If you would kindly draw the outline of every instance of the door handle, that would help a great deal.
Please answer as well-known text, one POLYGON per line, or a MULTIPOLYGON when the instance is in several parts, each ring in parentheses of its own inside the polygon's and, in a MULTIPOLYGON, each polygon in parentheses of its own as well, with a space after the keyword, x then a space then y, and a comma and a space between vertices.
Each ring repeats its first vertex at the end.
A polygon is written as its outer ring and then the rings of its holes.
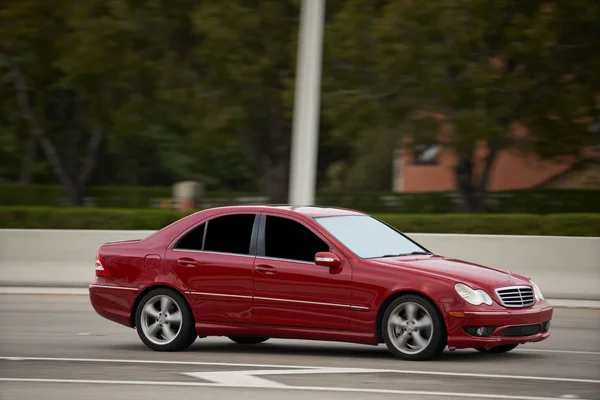
POLYGON ((277 272, 276 268, 273 267, 268 265, 259 265, 255 268, 257 272, 270 275, 273 274, 274 274, 277 272))
POLYGON ((194 259, 188 258, 181 258, 177 260, 177 262, 178 264, 185 267, 194 267, 198 264, 197 263, 194 259))

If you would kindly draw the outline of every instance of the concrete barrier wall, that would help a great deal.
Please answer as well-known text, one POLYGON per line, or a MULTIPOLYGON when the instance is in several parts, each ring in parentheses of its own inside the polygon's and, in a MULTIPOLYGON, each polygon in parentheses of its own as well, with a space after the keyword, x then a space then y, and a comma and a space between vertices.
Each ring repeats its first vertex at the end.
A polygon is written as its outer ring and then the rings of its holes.
POLYGON ((104 231, 84 230, 17 230, 8 229, 0 231, 0 285, 11 286, 39 286, 86 287, 95 277, 95 261, 96 253, 100 245, 106 242, 144 238, 155 231, 120 231, 108 230, 104 231))
MULTIPOLYGON (((600 300, 600 238, 474 235, 428 234, 408 234, 414 239, 435 253, 525 274, 535 280, 548 298, 587 300, 600 300)), ((0 285, 11 286, 45 286, 86 287, 93 278, 96 251, 103 242, 144 238, 154 231, 30 230, 0 230, 0 285)))

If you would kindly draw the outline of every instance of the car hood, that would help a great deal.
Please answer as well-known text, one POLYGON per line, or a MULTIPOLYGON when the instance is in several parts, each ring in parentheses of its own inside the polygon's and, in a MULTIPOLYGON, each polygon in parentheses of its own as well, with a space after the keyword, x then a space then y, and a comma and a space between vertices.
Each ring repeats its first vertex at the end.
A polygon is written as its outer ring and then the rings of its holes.
POLYGON ((416 257, 402 257, 380 258, 371 260, 371 261, 383 266, 399 269, 409 270, 417 272, 421 271, 425 273, 443 277, 456 282, 461 282, 475 287, 489 290, 503 286, 530 285, 529 281, 525 276, 499 269, 485 266, 461 260, 437 256, 420 256, 416 257))

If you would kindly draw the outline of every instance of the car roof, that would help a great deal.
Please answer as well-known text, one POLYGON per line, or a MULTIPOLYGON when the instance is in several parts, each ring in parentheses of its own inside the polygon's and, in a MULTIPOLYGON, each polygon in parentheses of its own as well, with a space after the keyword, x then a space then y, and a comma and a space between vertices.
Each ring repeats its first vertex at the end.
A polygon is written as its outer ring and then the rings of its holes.
POLYGON ((314 206, 296 206, 283 204, 285 205, 244 205, 226 206, 213 208, 213 210, 224 210, 234 212, 244 211, 255 212, 282 211, 286 211, 290 213, 296 213, 304 215, 311 218, 316 217, 352 215, 365 215, 365 213, 355 210, 336 207, 314 206))

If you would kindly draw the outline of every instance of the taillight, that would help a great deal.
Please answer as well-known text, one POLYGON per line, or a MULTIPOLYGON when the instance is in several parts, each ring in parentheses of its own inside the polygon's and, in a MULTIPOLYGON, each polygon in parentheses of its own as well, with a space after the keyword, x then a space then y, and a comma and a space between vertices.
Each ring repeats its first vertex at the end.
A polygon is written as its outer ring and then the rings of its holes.
POLYGON ((99 277, 105 277, 109 276, 108 272, 106 270, 103 265, 99 254, 97 254, 95 265, 96 276, 99 277))

